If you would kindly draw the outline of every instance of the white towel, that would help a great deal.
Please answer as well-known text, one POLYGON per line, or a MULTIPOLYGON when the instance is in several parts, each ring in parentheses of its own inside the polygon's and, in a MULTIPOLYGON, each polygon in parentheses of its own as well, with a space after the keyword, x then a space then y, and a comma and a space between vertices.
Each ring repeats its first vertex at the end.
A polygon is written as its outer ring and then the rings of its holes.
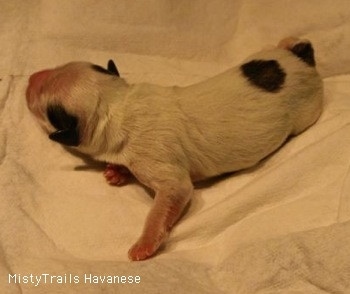
POLYGON ((166 0, 132 1, 57 0, 35 1, 0 1, 0 293, 279 293, 350 293, 350 53, 350 13, 348 1, 334 0, 285 1, 271 0, 254 1, 166 0), (104 65, 109 58, 115 59, 122 76, 131 82, 151 82, 166 85, 187 85, 214 75, 238 63, 249 54, 290 35, 310 39, 314 45, 318 67, 325 80, 325 109, 320 120, 303 134, 288 141, 285 146, 256 167, 213 182, 206 187, 197 187, 190 209, 173 231, 165 248, 155 257, 143 262, 128 262, 127 251, 139 234, 152 203, 148 193, 137 183, 118 188, 107 185, 102 175, 103 164, 84 161, 48 139, 28 111, 24 97, 28 77, 32 72, 75 60, 85 60, 104 65), (120 278, 119 282, 108 283, 115 275, 120 278))

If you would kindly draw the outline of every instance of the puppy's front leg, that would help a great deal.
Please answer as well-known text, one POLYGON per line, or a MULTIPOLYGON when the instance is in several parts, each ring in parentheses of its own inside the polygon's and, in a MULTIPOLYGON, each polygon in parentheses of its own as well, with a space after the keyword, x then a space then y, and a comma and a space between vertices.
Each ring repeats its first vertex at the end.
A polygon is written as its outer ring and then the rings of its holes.
POLYGON ((104 172, 104 176, 106 180, 110 185, 114 185, 119 186, 126 184, 129 178, 130 180, 131 176, 131 175, 129 171, 126 167, 119 165, 112 164, 108 163, 106 167, 104 172))
POLYGON ((156 193, 153 206, 150 211, 146 221, 142 235, 137 242, 133 245, 129 251, 129 258, 134 261, 139 260, 143 260, 153 255, 166 239, 169 232, 181 215, 184 209, 189 202, 193 193, 193 186, 189 178, 181 181, 166 181, 157 184, 155 189, 156 193))

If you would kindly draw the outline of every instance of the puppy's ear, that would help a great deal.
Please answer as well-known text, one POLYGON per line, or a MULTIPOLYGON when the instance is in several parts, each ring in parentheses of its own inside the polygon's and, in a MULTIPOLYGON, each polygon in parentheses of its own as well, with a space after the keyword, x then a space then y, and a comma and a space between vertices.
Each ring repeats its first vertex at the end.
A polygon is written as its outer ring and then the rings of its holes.
POLYGON ((49 135, 50 139, 65 145, 70 146, 78 146, 80 142, 79 132, 78 127, 78 121, 77 117, 67 113, 65 109, 60 105, 50 105, 47 109, 47 115, 48 119, 52 126, 58 130, 49 135))
POLYGON ((114 62, 112 61, 114 60, 109 60, 107 65, 107 69, 104 68, 98 65, 93 64, 92 67, 95 71, 110 75, 114 75, 119 77, 120 75, 114 62))
POLYGON ((107 67, 108 71, 118 76, 119 77, 120 75, 118 70, 113 60, 112 59, 108 61, 107 67))
POLYGON ((80 142, 79 139, 79 133, 77 129, 67 129, 63 130, 59 130, 55 132, 50 134, 49 137, 52 140, 67 146, 78 146, 80 142))
POLYGON ((311 43, 308 41, 305 41, 298 43, 291 48, 290 51, 295 55, 301 59, 303 61, 309 65, 314 67, 316 64, 314 54, 314 50, 311 43))

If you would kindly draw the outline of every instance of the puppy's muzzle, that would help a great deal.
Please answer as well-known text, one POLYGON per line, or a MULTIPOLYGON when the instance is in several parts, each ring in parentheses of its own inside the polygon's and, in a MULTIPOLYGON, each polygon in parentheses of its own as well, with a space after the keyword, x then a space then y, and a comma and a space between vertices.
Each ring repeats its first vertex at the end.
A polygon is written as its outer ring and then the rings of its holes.
POLYGON ((37 72, 31 75, 29 79, 29 84, 27 88, 26 95, 28 106, 32 105, 34 102, 35 97, 38 97, 41 91, 42 86, 45 81, 49 76, 51 74, 52 70, 42 70, 44 71, 37 72))

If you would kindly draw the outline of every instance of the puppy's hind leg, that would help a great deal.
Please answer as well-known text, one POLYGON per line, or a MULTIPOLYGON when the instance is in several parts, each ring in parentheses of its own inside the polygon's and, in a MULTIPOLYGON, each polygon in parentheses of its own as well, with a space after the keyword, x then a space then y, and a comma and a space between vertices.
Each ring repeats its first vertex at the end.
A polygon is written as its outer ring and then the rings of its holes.
POLYGON ((156 190, 156 193, 153 206, 147 218, 142 235, 139 239, 130 249, 128 254, 130 259, 134 261, 143 260, 153 255, 166 239, 171 229, 180 217, 184 209, 191 199, 193 192, 193 186, 189 178, 187 180, 181 181, 162 182, 156 190))

